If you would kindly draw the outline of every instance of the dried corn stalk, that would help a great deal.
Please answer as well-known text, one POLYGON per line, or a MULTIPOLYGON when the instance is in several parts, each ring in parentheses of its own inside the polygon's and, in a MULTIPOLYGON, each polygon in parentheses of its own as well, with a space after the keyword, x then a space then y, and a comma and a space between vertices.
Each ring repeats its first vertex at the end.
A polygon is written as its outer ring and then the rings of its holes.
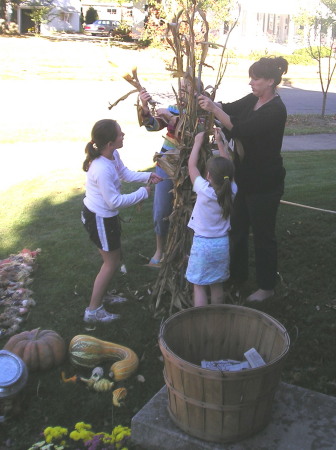
MULTIPOLYGON (((188 172, 188 161, 195 134, 201 130, 210 130, 213 126, 213 116, 198 107, 197 95, 201 92, 201 78, 209 48, 213 44, 208 41, 209 27, 205 13, 197 7, 196 2, 192 2, 190 6, 179 11, 172 22, 167 25, 166 41, 174 53, 173 61, 169 69, 174 77, 178 78, 178 92, 174 91, 178 108, 180 112, 179 120, 175 133, 179 140, 179 144, 176 150, 171 152, 166 152, 164 159, 157 153, 154 158, 173 180, 173 211, 169 218, 170 224, 165 248, 164 257, 152 294, 152 304, 154 312, 158 315, 162 310, 169 309, 169 315, 175 310, 179 310, 191 306, 192 302, 192 289, 185 277, 187 262, 192 240, 192 232, 187 226, 195 200, 188 172), (185 90, 186 82, 192 88, 185 90), (196 28, 203 31, 195 32, 196 28)), ((227 41, 223 47, 215 86, 209 95, 213 99, 223 77, 227 63, 224 59, 227 41)), ((205 145, 200 154, 199 169, 203 171, 207 160, 211 154, 209 145, 205 145)), ((236 25, 237 19, 233 24, 232 28, 236 25)))

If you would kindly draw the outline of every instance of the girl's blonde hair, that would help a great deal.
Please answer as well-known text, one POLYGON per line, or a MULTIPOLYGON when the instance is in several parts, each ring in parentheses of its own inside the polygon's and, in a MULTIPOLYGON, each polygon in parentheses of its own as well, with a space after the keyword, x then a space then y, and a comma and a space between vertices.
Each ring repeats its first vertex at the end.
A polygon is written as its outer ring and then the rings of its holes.
POLYGON ((211 184, 215 191, 217 196, 217 200, 219 204, 223 210, 223 217, 227 220, 232 212, 233 206, 233 194, 231 184, 233 180, 234 176, 234 167, 233 162, 229 159, 225 158, 221 156, 216 156, 209 159, 206 165, 206 169, 209 174, 211 178, 211 184))

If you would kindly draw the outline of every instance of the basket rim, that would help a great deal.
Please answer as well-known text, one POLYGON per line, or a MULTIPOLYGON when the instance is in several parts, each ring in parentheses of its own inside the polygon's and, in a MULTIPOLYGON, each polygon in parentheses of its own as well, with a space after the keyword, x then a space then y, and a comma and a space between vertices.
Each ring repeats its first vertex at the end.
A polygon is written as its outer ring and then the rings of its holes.
POLYGON ((286 329, 283 324, 282 324, 276 319, 268 314, 250 307, 242 306, 238 305, 224 304, 217 305, 210 305, 195 307, 190 307, 175 313, 170 316, 161 324, 160 329, 159 335, 161 335, 161 332, 164 326, 178 316, 184 315, 190 312, 194 312, 197 314, 199 314, 206 309, 226 309, 239 310, 251 313, 257 316, 261 316, 268 319, 273 322, 281 328, 284 332, 288 334, 286 329))
POLYGON ((276 319, 264 312, 243 306, 222 304, 220 305, 209 305, 198 307, 192 307, 175 313, 165 320, 160 327, 158 339, 160 348, 163 348, 171 353, 179 361, 183 363, 182 365, 186 365, 201 371, 202 373, 211 374, 218 374, 222 377, 225 373, 225 377, 237 377, 237 374, 241 375, 245 374, 247 375, 254 371, 263 371, 268 370, 279 363, 288 353, 290 348, 290 337, 285 327, 276 319), (211 369, 202 368, 201 366, 185 360, 176 354, 166 343, 163 337, 163 330, 166 324, 167 324, 177 317, 185 314, 189 312, 194 312, 197 314, 201 314, 206 309, 221 309, 244 310, 248 312, 252 312, 255 316, 260 316, 269 320, 279 327, 283 332, 284 337, 287 344, 285 349, 271 362, 259 367, 246 369, 237 372, 223 371, 215 371, 211 369))

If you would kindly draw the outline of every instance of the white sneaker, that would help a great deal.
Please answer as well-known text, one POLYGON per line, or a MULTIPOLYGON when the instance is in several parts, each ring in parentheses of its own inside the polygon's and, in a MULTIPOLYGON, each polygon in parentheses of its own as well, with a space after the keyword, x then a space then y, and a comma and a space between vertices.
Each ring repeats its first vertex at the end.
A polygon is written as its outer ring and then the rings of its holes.
POLYGON ((112 314, 107 312, 103 307, 104 306, 101 306, 95 310, 91 310, 87 309, 85 311, 84 318, 84 322, 90 322, 92 323, 97 322, 101 322, 108 323, 120 318, 120 314, 112 314))
POLYGON ((104 297, 103 302, 106 305, 111 305, 123 303, 128 301, 128 299, 124 297, 122 297, 116 294, 109 294, 109 293, 104 297))

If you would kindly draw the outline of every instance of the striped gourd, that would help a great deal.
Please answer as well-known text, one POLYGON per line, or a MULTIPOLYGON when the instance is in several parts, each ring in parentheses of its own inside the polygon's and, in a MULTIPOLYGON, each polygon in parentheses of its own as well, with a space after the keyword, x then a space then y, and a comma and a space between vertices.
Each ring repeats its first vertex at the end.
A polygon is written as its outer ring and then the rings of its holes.
POLYGON ((110 370, 110 375, 116 382, 127 378, 137 369, 139 362, 138 358, 134 351, 124 346, 110 342, 101 340, 87 335, 77 335, 70 341, 69 348, 70 359, 73 364, 85 367, 95 367, 104 360, 117 359, 118 361, 112 364, 110 370))

